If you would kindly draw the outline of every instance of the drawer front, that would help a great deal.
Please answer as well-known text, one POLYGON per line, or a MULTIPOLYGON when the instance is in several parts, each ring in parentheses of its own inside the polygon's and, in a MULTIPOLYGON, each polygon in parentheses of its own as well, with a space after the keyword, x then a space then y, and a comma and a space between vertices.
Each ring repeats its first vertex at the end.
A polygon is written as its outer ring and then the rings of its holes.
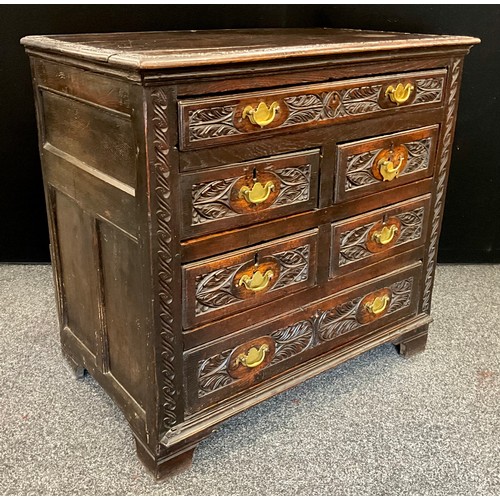
POLYGON ((375 193, 421 179, 432 176, 433 172, 439 125, 432 126, 339 145, 337 149, 337 170, 335 196, 335 202, 340 202, 375 193))
POLYGON ((267 323, 232 336, 228 339, 185 354, 188 411, 193 412, 239 393, 294 366, 325 352, 340 348, 353 340, 416 313, 421 265, 417 264, 399 272, 380 277, 367 284, 309 305, 301 311, 295 311, 267 323))
POLYGON ((402 112, 407 109, 442 106, 446 74, 446 69, 366 78, 294 87, 280 90, 262 91, 229 96, 180 100, 178 104, 180 121, 180 150, 190 150, 228 143, 244 141, 251 137, 255 138, 280 131, 305 128, 364 118, 383 113, 387 114, 402 112))
POLYGON ((332 278, 414 248, 424 245, 429 215, 430 194, 416 199, 408 201, 350 219, 332 224, 332 248, 330 272, 330 277, 332 278))
POLYGON ((184 326, 187 328, 244 310, 305 288, 314 286, 316 281, 317 259, 317 229, 282 239, 263 245, 256 246, 244 251, 235 252, 194 264, 183 266, 184 326))
POLYGON ((190 237, 247 225, 316 208, 318 187, 319 149, 310 151, 277 156, 191 174, 182 175, 183 229, 183 237, 190 237))

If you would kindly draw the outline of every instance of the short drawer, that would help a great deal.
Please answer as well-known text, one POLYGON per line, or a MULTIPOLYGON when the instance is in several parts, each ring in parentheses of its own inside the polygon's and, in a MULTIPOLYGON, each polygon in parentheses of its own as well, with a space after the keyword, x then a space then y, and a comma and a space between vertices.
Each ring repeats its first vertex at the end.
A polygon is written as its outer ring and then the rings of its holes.
POLYGON ((424 178, 432 176, 433 172, 439 125, 426 127, 338 145, 337 150, 337 168, 335 196, 335 202, 341 202, 370 194, 376 193, 424 178))
POLYGON ((392 323, 415 315, 417 308, 421 263, 373 280, 366 284, 311 304, 304 308, 238 333, 228 339, 199 348, 185 354, 187 390, 186 394, 188 411, 193 412, 230 397, 325 352, 337 349, 362 336, 373 333, 392 323))
POLYGON ((221 96, 179 100, 180 150, 191 150, 228 143, 239 142, 272 134, 362 119, 382 114, 400 113, 410 109, 442 106, 446 75, 446 69, 388 75, 293 87, 282 89, 221 96))
POLYGON ((311 230, 294 236, 277 240, 266 244, 255 246, 243 251, 234 252, 183 267, 184 325, 187 328, 244 310, 305 288, 313 286, 316 282, 317 260, 317 230, 311 230))
POLYGON ((283 155, 182 175, 183 231, 184 238, 225 230, 296 213, 316 208, 317 204, 319 158, 321 152, 317 149, 309 151, 283 155))
POLYGON ((414 248, 424 245, 427 229, 429 214, 430 194, 422 197, 394 205, 350 219, 332 224, 332 234, 330 276, 332 278, 414 248))

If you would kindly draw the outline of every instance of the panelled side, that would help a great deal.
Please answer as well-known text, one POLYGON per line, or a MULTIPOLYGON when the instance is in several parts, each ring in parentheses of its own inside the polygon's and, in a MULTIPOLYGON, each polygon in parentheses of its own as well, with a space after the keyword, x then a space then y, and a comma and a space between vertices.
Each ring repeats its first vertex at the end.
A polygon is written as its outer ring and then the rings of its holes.
POLYGON ((140 140, 135 131, 133 107, 130 102, 134 86, 128 82, 83 70, 61 63, 31 58, 39 128, 39 141, 49 221, 51 252, 59 304, 61 336, 63 353, 73 366, 84 368, 98 381, 123 409, 135 433, 141 436, 148 435, 146 420, 148 381, 144 368, 148 358, 148 310, 144 305, 143 292, 148 274, 141 244, 142 225, 137 187, 141 185, 140 140))

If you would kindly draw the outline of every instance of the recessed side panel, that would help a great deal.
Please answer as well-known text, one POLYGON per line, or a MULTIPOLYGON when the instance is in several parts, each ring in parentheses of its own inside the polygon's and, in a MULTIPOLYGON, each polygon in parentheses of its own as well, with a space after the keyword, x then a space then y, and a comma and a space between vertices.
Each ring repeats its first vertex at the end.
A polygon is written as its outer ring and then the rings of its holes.
POLYGON ((50 144, 61 155, 69 155, 70 159, 75 158, 89 169, 93 169, 110 177, 110 183, 114 179, 126 185, 134 188, 136 184, 135 161, 135 141, 130 117, 123 113, 118 113, 73 97, 43 89, 41 93, 44 114, 45 136, 45 144, 50 144))
POLYGON ((95 279, 95 266, 93 254, 93 227, 94 219, 80 208, 75 201, 58 191, 54 191, 55 221, 57 245, 59 251, 60 281, 62 290, 63 306, 63 327, 67 326, 78 339, 84 344, 87 349, 95 355, 97 354, 97 337, 99 329, 99 320, 97 303, 98 292, 95 279))
POLYGON ((140 302, 137 296, 143 289, 141 281, 141 266, 138 244, 119 229, 106 222, 98 222, 98 229, 101 275, 104 303, 104 324, 107 352, 107 362, 109 371, 143 408, 145 403, 146 377, 146 344, 143 332, 145 325, 141 319, 140 302))

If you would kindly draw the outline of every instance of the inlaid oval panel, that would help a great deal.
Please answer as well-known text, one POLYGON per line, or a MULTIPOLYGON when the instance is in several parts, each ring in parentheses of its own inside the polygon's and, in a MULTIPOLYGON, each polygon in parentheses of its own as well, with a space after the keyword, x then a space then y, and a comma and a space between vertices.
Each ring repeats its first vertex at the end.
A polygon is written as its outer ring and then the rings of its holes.
POLYGON ((392 297, 392 292, 390 288, 382 288, 365 296, 359 304, 357 311, 357 319, 359 323, 364 324, 371 322, 380 318, 388 312, 392 297))
POLYGON ((269 336, 263 336, 250 341, 235 348, 231 354, 228 365, 228 372, 231 377, 238 379, 252 379, 261 370, 270 364, 274 357, 275 349, 275 342, 273 338, 269 336))
POLYGON ((397 217, 393 216, 388 218, 384 221, 381 221, 373 225, 371 229, 368 232, 366 239, 366 247, 371 253, 376 253, 388 250, 396 245, 401 235, 401 220, 397 217))
POLYGON ((236 212, 242 214, 259 212, 267 209, 274 204, 279 195, 281 186, 281 182, 279 177, 273 173, 268 171, 260 171, 255 173, 255 177, 252 175, 243 176, 236 180, 232 187, 229 199, 231 208, 236 212))

